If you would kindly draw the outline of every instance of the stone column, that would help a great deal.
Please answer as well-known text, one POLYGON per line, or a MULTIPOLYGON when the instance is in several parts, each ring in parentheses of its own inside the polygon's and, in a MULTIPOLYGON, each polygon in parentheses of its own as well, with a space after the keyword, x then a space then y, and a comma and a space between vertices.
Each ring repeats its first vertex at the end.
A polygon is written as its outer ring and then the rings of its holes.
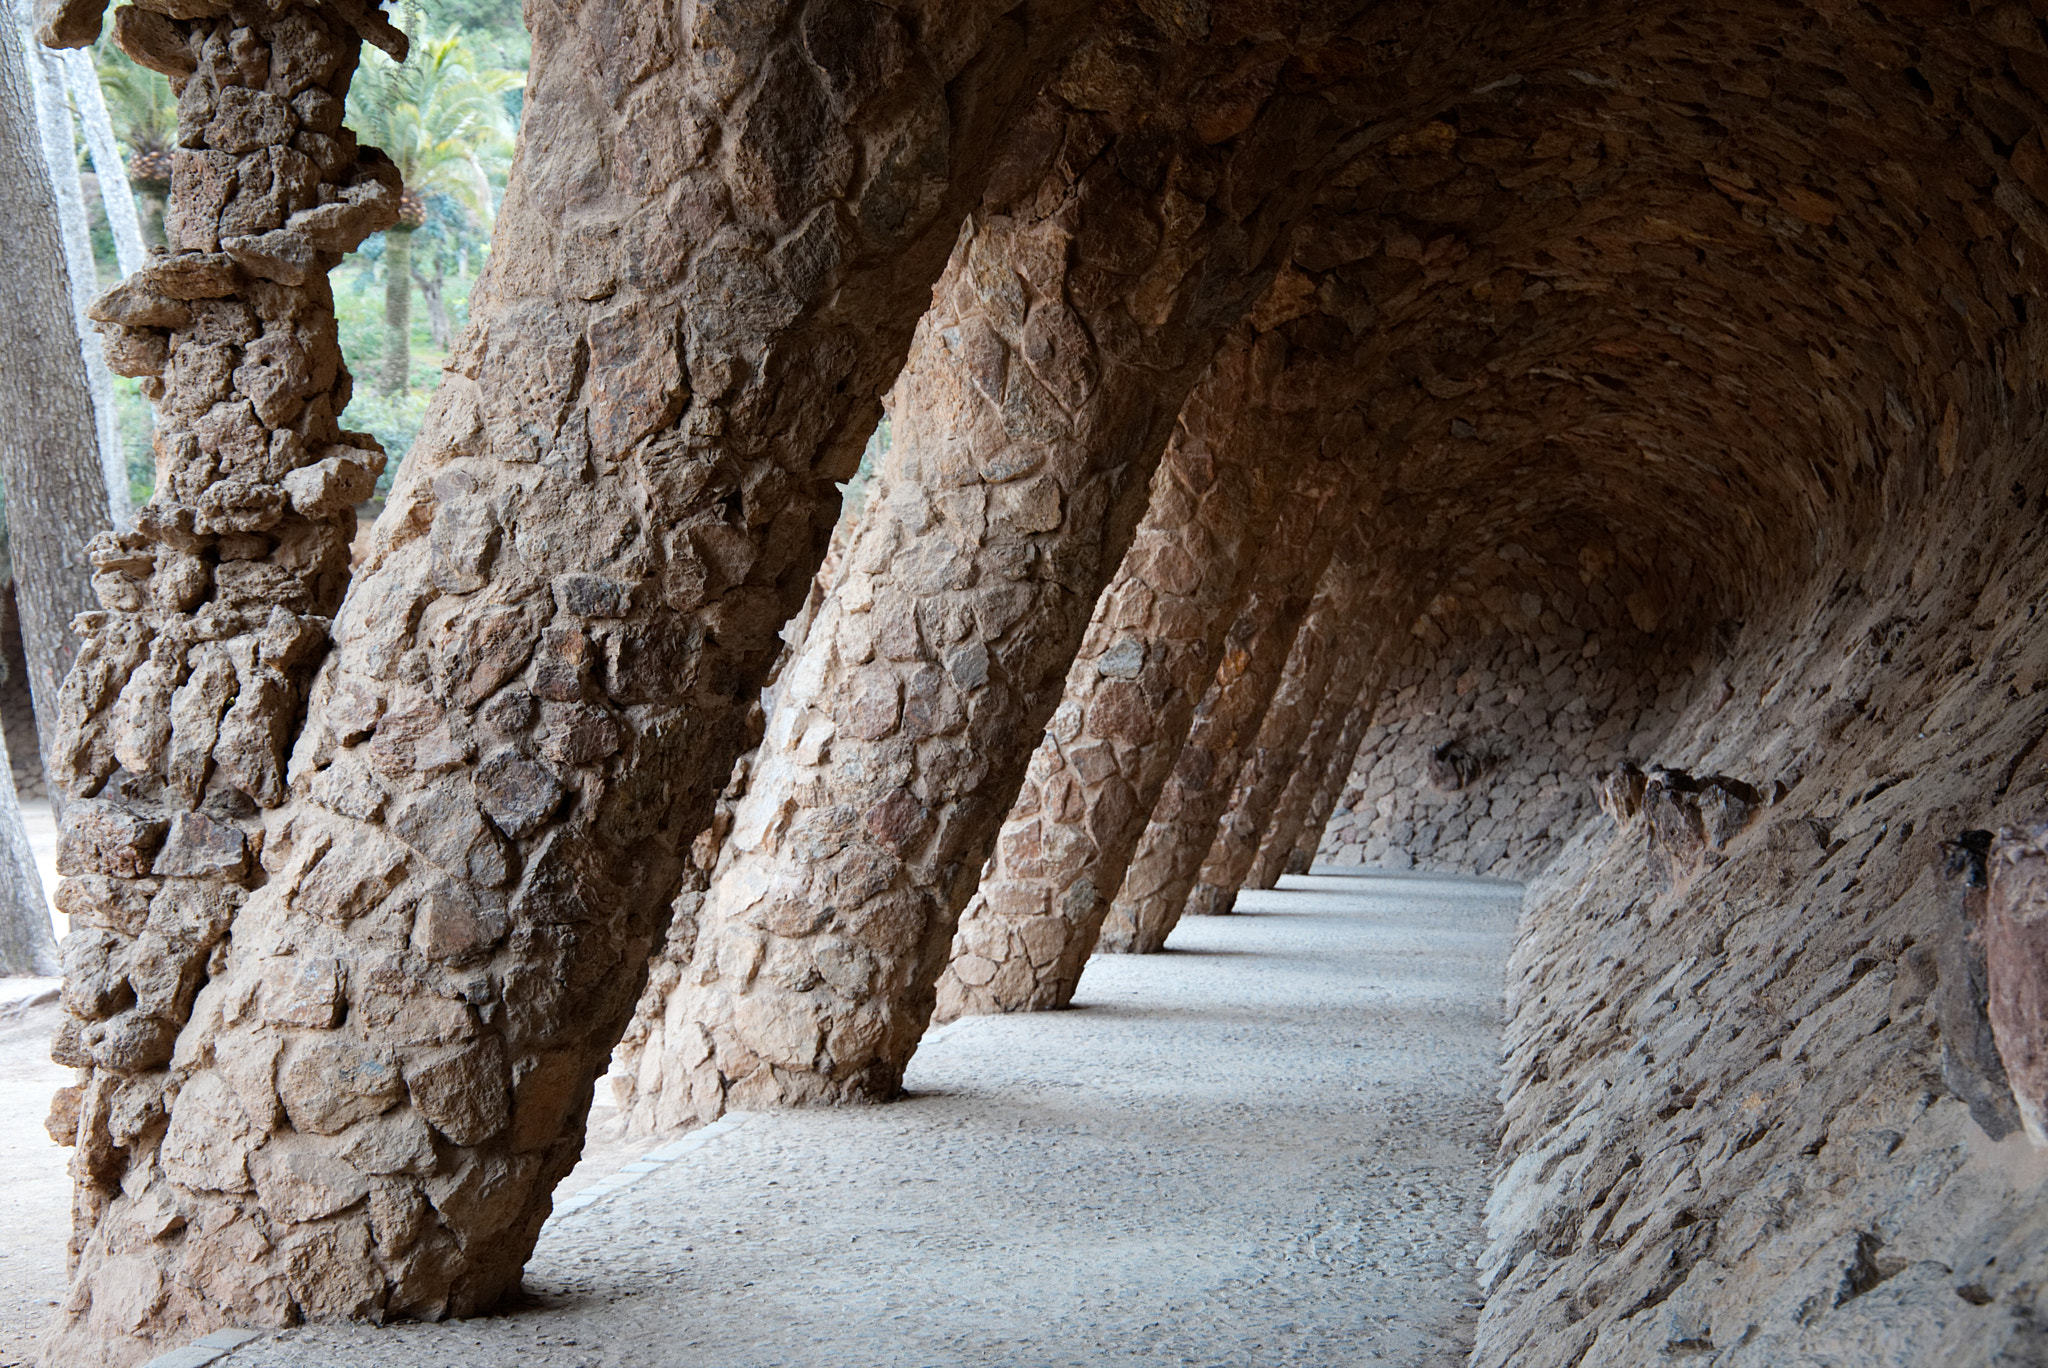
POLYGON ((1105 918, 1094 949, 1112 953, 1153 953, 1159 949, 1193 886, 1229 796, 1231 781, 1256 737, 1337 543, 1356 521, 1356 505, 1348 500, 1332 500, 1296 538, 1279 540, 1257 567, 1258 575, 1246 607, 1228 634, 1224 656, 1134 851, 1117 894, 1105 918))
POLYGON ((1379 677, 1370 674, 1360 690, 1347 698, 1334 688, 1304 747, 1304 761, 1296 769, 1263 838, 1244 887, 1271 889, 1283 874, 1307 872, 1307 865, 1296 858, 1297 849, 1305 839, 1317 844, 1373 716, 1379 677))
POLYGON ((1275 384, 1287 350, 1283 338, 1270 332, 1226 352, 1190 399, 1157 477, 1145 520, 1113 583, 1099 599, 1088 634, 1067 678, 1061 701, 998 838, 990 867, 962 918, 938 992, 937 1016, 1064 1007, 1152 805, 1164 783, 1250 584, 1247 563, 1271 544, 1277 482, 1285 481, 1288 516, 1309 521, 1343 484, 1336 462, 1283 459, 1314 445, 1287 435, 1308 428, 1314 416, 1284 411, 1286 389, 1275 384))
POLYGON ((1330 762, 1319 778, 1315 792, 1309 799, 1292 847, 1282 854, 1279 873, 1300 874, 1310 870, 1321 847, 1323 837, 1350 780, 1360 749, 1372 727, 1375 711, 1362 696, 1336 746, 1330 762))
POLYGON ((714 806, 710 824, 697 834, 687 855, 681 887, 673 902, 668 932, 649 964, 647 980, 631 1020, 613 1052, 606 1081, 623 1116, 645 1120, 654 1108, 641 1105, 640 1077, 644 1067, 652 1090, 661 1087, 665 1005, 692 963, 702 908, 723 844, 731 830, 735 804, 745 793, 765 730, 766 717, 776 704, 779 686, 844 566, 860 509, 843 509, 823 560, 800 609, 783 627, 784 646, 757 701, 748 709, 746 748, 714 806))
MULTIPOLYGON (((891 13, 826 5, 674 10, 604 0, 539 10, 522 145, 473 318, 339 614, 353 512, 378 464, 372 447, 332 426, 348 389, 334 353, 324 266, 396 207, 396 178, 339 127, 355 38, 331 9, 287 7, 263 20, 117 12, 123 46, 183 75, 172 256, 102 304, 127 366, 163 375, 160 490, 134 534, 99 548, 102 602, 70 692, 66 905, 78 925, 60 1053, 90 1071, 55 1118, 79 1138, 80 1267, 42 1362, 125 1365, 217 1325, 478 1313, 514 1289, 557 1180, 576 1161, 594 1077, 624 1026, 680 876, 680 850, 704 824, 744 737, 744 712, 814 571, 837 504, 830 485, 850 474, 948 250, 1020 108, 1073 37, 1080 6, 1052 0, 946 6, 912 30, 891 13), (300 681, 328 644, 334 638, 298 723, 300 681)), ((349 6, 353 24, 391 38, 375 11, 349 6)))
MULTIPOLYGON (((138 378, 157 407, 157 493, 126 532, 98 536, 89 548, 100 611, 79 616, 84 642, 64 687, 52 778, 66 796, 57 902, 72 920, 64 957, 66 1015, 51 1054, 80 1075, 55 1098, 49 1129, 72 1138, 75 1197, 71 1258, 79 1273, 44 1364, 124 1363, 144 1356, 181 1279, 264 1250, 196 1219, 207 1192, 247 1185, 237 1156, 179 1154, 174 1186, 156 1162, 189 1060, 176 1052, 197 992, 226 969, 229 927, 261 875, 268 812, 285 802, 289 734, 343 594, 356 515, 385 461, 373 439, 337 427, 352 384, 340 356, 327 272, 367 235, 395 221, 400 187, 395 169, 340 124, 362 31, 402 58, 406 42, 371 9, 349 24, 322 7, 288 4, 244 17, 201 5, 183 20, 133 7, 115 12, 115 42, 139 62, 170 77, 180 101, 167 230, 170 248, 93 305, 111 367, 138 378), (196 1261, 167 1253, 174 1242, 194 1254, 218 1232, 227 1240, 196 1261)), ((65 10, 44 16, 42 37, 78 45, 98 33, 96 9, 88 32, 65 10)))
MULTIPOLYGON (((642 1055, 631 1125, 665 1130, 739 1107, 890 1098, 928 1021, 946 950, 1107 579, 1134 533, 1152 474, 1192 384, 1278 264, 1246 256, 1242 220, 1259 202, 1223 207, 1208 201, 1243 148, 1210 148, 1162 123, 1143 92, 1120 92, 1114 119, 1049 96, 1028 149, 1051 177, 994 193, 959 244, 892 399, 895 444, 873 483, 844 574, 796 654, 696 925, 693 961, 661 1007, 661 1050, 642 1055)), ((1054 88, 1076 94, 1073 69, 1054 88)))
POLYGON ((1307 762, 1309 734, 1317 717, 1327 708, 1354 700, 1378 648, 1379 624, 1365 609, 1381 570, 1356 546, 1333 563, 1296 643, 1286 671, 1263 720, 1256 743, 1244 760, 1227 808, 1186 905, 1188 915, 1218 915, 1230 912, 1239 888, 1243 886, 1286 787, 1307 762))

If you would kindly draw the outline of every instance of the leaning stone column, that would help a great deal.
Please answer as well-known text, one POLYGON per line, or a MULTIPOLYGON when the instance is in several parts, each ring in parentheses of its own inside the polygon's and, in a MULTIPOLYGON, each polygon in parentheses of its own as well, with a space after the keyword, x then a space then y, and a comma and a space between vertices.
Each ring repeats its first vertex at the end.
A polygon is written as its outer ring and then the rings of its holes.
POLYGON ((613 1052, 606 1081, 623 1116, 645 1120, 655 1109, 641 1104, 640 1079, 644 1068, 651 1088, 660 1089, 666 1003, 693 962, 703 903, 723 844, 731 830, 735 803, 745 791, 781 681, 844 566, 861 509, 843 509, 825 556, 800 609, 783 627, 784 647, 759 698, 748 708, 746 746, 714 808, 710 824, 697 834, 688 852, 681 887, 672 905, 668 932, 649 964, 647 980, 631 1020, 613 1052))
POLYGON ((1303 813, 1291 843, 1277 852, 1278 864, 1269 883, 1252 886, 1274 887, 1280 874, 1302 874, 1310 871, 1322 842, 1322 838, 1349 781, 1361 746, 1372 725, 1375 709, 1367 696, 1362 695, 1347 721, 1326 766, 1316 780, 1315 789, 1303 805, 1303 813))
POLYGON ((1314 522, 1293 539, 1279 542, 1259 567, 1260 578, 1228 637, 1225 654, 1144 829, 1093 949, 1114 953, 1152 953, 1159 949, 1193 886, 1228 797, 1230 783, 1257 734, 1339 539, 1357 522, 1354 502, 1333 499, 1314 522))
POLYGON ((1191 915, 1227 914, 1248 874, 1283 792, 1298 770, 1306 766, 1310 731, 1317 716, 1340 697, 1347 704, 1355 698, 1378 647, 1377 623, 1365 610, 1381 567, 1367 563, 1355 553, 1335 560, 1297 640, 1286 671, 1263 720, 1256 743, 1241 764, 1238 781, 1184 910, 1191 915))
POLYGON ((1106 580, 1134 533, 1152 474, 1187 394, 1226 332, 1274 272, 1235 256, 1236 219, 1205 201, 1233 154, 1179 139, 1162 145, 1149 114, 1135 133, 1161 177, 1143 186, 1122 176, 1123 144, 1104 145, 1102 120, 1053 101, 1033 161, 1054 173, 989 204, 960 242, 893 397, 894 446, 875 479, 841 579, 796 654, 694 930, 693 962, 662 1005, 660 1054, 643 1056, 631 1125, 662 1130, 742 1107, 891 1097, 928 1021, 946 949, 1106 580))
POLYGON ((1339 771, 1347 775, 1371 718, 1380 678, 1374 673, 1350 696, 1333 686, 1303 750, 1303 761, 1295 770, 1259 846, 1258 852, 1242 887, 1272 889, 1282 874, 1307 872, 1292 867, 1294 852, 1309 825, 1315 824, 1318 843, 1321 825, 1328 822, 1329 810, 1320 806, 1330 775, 1339 771))
POLYGON ((1311 459, 1292 469, 1284 456, 1315 447, 1288 435, 1311 426, 1313 414, 1285 411, 1286 388, 1275 384, 1287 350, 1282 337, 1269 333, 1223 354, 1181 414, 1179 431, 1155 479, 1151 505, 1117 576, 1098 602, 1090 629, 1068 675, 1060 703, 1001 830, 988 871, 963 916, 938 991, 936 1017, 1064 1006, 1137 838, 1169 771, 1251 582, 1246 563, 1269 544, 1275 512, 1274 483, 1285 480, 1288 516, 1310 521, 1343 484, 1338 463, 1311 459))
POLYGON ((328 7, 221 16, 197 0, 198 20, 120 10, 116 33, 183 79, 171 257, 103 305, 132 368, 161 368, 167 410, 158 498, 100 557, 103 602, 70 690, 67 909, 84 929, 67 967, 67 1058, 92 1070, 58 1109, 79 1140, 80 1266, 41 1362, 122 1366, 217 1325, 476 1313, 515 1288, 557 1180, 576 1161, 593 1081, 624 1026, 679 879, 680 856, 733 767, 744 711, 816 566, 835 506, 937 274, 1010 122, 1074 31, 1075 4, 957 4, 928 16, 916 34, 880 10, 850 26, 834 5, 669 11, 615 0, 539 9, 522 147, 474 315, 333 632, 299 727, 299 681, 323 650, 376 453, 332 426, 345 397, 321 272, 345 234, 388 222, 398 186, 338 125, 355 38, 328 7))

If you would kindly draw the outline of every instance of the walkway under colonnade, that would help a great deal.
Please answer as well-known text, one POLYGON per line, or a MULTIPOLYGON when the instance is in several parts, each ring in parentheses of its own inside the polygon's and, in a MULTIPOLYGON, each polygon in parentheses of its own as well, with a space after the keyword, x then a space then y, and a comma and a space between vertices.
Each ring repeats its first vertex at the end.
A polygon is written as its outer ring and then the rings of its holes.
POLYGON ((1096 959, 1073 1012, 969 1017, 927 1035, 899 1105, 742 1114, 685 1140, 585 1205, 567 1193, 528 1267, 524 1308, 500 1317, 430 1324, 300 1327, 230 1354, 225 1368, 656 1368, 871 1364, 1451 1365, 1464 1363, 1479 1299, 1473 1275, 1496 1123, 1501 985, 1520 889, 1497 881, 1358 875, 1289 877, 1280 891, 1244 893, 1237 916, 1186 919, 1163 956, 1096 959))

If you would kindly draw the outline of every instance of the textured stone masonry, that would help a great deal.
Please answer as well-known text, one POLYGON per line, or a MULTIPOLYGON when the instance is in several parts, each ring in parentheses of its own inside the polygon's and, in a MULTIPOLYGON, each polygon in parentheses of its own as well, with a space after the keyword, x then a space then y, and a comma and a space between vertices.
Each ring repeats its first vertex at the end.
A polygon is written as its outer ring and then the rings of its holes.
MULTIPOLYGON (((650 1005, 633 1102, 645 1125, 683 1125, 733 1103, 887 1098, 930 1013, 955 927, 992 853, 997 877, 960 938, 948 1011, 1065 1003, 1089 934, 1134 810, 1156 819, 1101 941, 1156 946, 1202 856, 1337 534, 1354 526, 1394 577, 1367 622, 1389 675, 1344 724, 1304 810, 1329 859, 1526 875, 1476 1364, 2036 1363, 2048 1356, 2048 1209, 2034 919, 2048 776, 2040 428, 2048 363, 2048 30, 2028 8, 1617 4, 1549 8, 1113 3, 537 5, 523 141, 473 320, 352 586, 344 548, 379 453, 333 424, 346 399, 323 272, 389 214, 397 183, 339 124, 358 39, 399 44, 374 7, 149 0, 114 12, 116 41, 180 90, 171 252, 100 303, 112 357, 160 401, 158 496, 129 536, 104 540, 55 781, 67 789, 67 1088, 51 1120, 75 1144, 79 1262, 44 1363, 125 1365, 216 1325, 471 1314, 503 1302, 580 1144, 593 1081, 640 1000, 650 1005), (1171 434, 1247 444, 1235 487, 1282 489, 1335 465, 1352 481, 1263 545, 1244 607, 1222 567, 1190 622, 1140 616, 1129 581, 1098 603, 1151 499, 1166 543, 1204 506, 1190 467, 1151 479, 1171 434), (1063 715, 1061 689, 1121 678, 1139 636, 1206 648, 1225 625, 1221 689, 1191 725, 1157 804, 1132 802, 1165 753, 1087 754, 1108 690, 1063 715), (756 728, 750 721, 885 390, 898 383, 898 449, 756 728), (1023 828, 1056 811, 1059 859, 1031 873, 1023 828), (1219 352, 1215 396, 1183 404, 1219 352)), ((1154 679, 1167 734, 1217 667, 1154 679)), ((44 15, 47 37, 91 42, 99 7, 75 0, 44 15)))
MULTIPOLYGON (((2044 660, 2025 608, 2039 597, 2040 538, 1958 492, 1956 520, 1930 543, 1880 558, 1850 581, 1787 597, 1722 664, 1672 681, 1681 709, 1645 721, 1629 747, 1661 763, 1604 788, 1609 814, 1590 812, 1533 885, 1510 993, 1506 1127, 1482 1273, 1488 1295, 1476 1363, 1634 1365, 1686 1351, 1741 1365, 1812 1361, 2024 1363, 2039 1359, 2040 1206, 2048 1164, 2018 1133, 2012 1093, 2028 1094, 2024 1063, 2011 1077, 1977 1037, 1997 1026, 1999 1053, 2039 1032, 2038 998, 2008 989, 2033 977, 2034 961, 1987 931, 1990 982, 1973 985, 1968 952, 1993 828, 2028 823, 2048 797, 2048 773, 2031 745, 2040 710, 1983 707, 2010 687, 2032 698, 2044 660), (1704 776, 1729 773, 1759 793, 1757 807, 1731 805, 1704 776), (1957 669, 1952 632, 1967 618, 1974 662, 1957 669)), ((2018 828, 1999 844, 2005 908, 2030 899, 2032 847, 2018 828)))
POLYGON ((1987 905, 1974 939, 1981 943, 1987 968, 1985 1014, 1990 1025, 2002 1071, 2026 1134, 2037 1148, 2048 1150, 2048 849, 2048 825, 2035 823, 2002 832, 1990 851, 1987 905))
POLYGON ((1655 703, 1639 674, 1641 660, 1657 658, 1659 644, 1625 623, 1604 630, 1589 616, 1585 626, 1558 621, 1549 633, 1535 624, 1533 638, 1505 625, 1475 641, 1466 638, 1394 671, 1364 734, 1339 805, 1325 831, 1315 863, 1338 866, 1411 867, 1520 879, 1540 871, 1595 806, 1593 786, 1603 773, 1624 761, 1652 759, 1628 748, 1655 703), (1451 745, 1478 763, 1473 779, 1453 790, 1430 779, 1431 753, 1451 745))
POLYGON ((1260 889, 1274 888, 1281 874, 1306 872, 1310 861, 1296 858, 1296 849, 1308 836, 1310 826, 1320 832, 1336 802, 1334 772, 1347 776, 1381 693, 1382 677, 1370 673, 1370 659, 1361 662, 1361 687, 1348 691, 1333 682, 1301 747, 1301 756, 1263 833, 1242 887, 1260 889))
POLYGON ((1229 782, 1253 743, 1337 548, 1355 529, 1358 515, 1347 499, 1332 498, 1274 554, 1264 559, 1243 610, 1226 639, 1225 653, 1129 859, 1123 880, 1101 926, 1095 949, 1115 953, 1156 953, 1180 915, 1230 793, 1229 782))
POLYGON ((996 841, 991 863, 961 921, 937 995, 936 1017, 1065 1006, 1130 852, 1165 779, 1251 583, 1251 560, 1297 532, 1274 525, 1283 508, 1292 522, 1334 496, 1339 483, 1334 463, 1309 462, 1283 491, 1274 487, 1280 473, 1263 459, 1288 432, 1307 426, 1304 413, 1281 411, 1274 401, 1296 391, 1278 383, 1287 352, 1285 337, 1269 332, 1235 339, 1191 398, 1155 479, 1147 515, 1115 578, 1102 594, 1059 704, 996 841))
POLYGON ((953 6, 919 30, 847 32, 824 7, 702 16, 679 53, 665 19, 616 4, 539 15, 520 157, 473 318, 340 616, 301 728, 295 694, 340 598, 353 513, 375 465, 331 431, 340 399, 320 274, 338 234, 376 228, 398 186, 373 153, 355 157, 337 122, 354 40, 318 11, 290 11, 269 28, 120 10, 116 34, 160 67, 187 69, 170 231, 184 249, 102 303, 134 368, 163 366, 164 472, 136 535, 100 553, 109 615, 75 674, 67 905, 101 940, 74 938, 72 1053, 95 1073, 58 1116, 80 1136, 81 1268, 45 1363, 133 1363, 167 1338, 223 1324, 478 1313, 513 1289, 557 1179, 576 1161, 593 1080, 625 1025, 693 836, 741 746, 744 708, 816 566, 833 510, 924 299, 1018 100, 1073 37, 1070 6, 953 6))
MULTIPOLYGON (((124 1362, 148 1354, 133 1332, 287 1315, 282 1265, 301 1244, 234 1219, 195 1220, 199 1194, 250 1190, 242 1152, 258 1123, 214 1119, 219 1086, 184 1091, 196 1059, 181 1047, 199 989, 225 971, 231 926, 261 875, 272 811, 285 802, 291 731, 343 594, 356 510, 385 463, 375 441, 336 426, 352 383, 341 363, 326 272, 368 234, 394 222, 400 182, 381 152, 359 147, 340 119, 359 44, 357 29, 316 7, 290 5, 256 16, 204 5, 176 19, 132 6, 115 13, 116 43, 176 84, 179 117, 167 230, 171 249, 94 304, 111 367, 140 378, 157 407, 157 493, 128 532, 104 535, 90 548, 101 612, 80 618, 85 643, 66 683, 54 781, 67 794, 56 899, 74 928, 65 945, 67 1018, 51 1053, 80 1077, 54 1100, 49 1129, 72 1145, 76 1198, 71 1254, 79 1274, 42 1362, 124 1362), (186 1287, 211 1281, 206 1309, 192 1307, 186 1287)), ((401 56, 405 41, 369 11, 359 26, 401 56)), ((82 43, 68 11, 47 16, 43 34, 82 43)))
POLYGON ((1355 701, 1387 618, 1372 611, 1372 590, 1385 579, 1385 572, 1360 545, 1335 561, 1303 627, 1255 740, 1239 766, 1236 781, 1183 911, 1191 915, 1227 914, 1250 871, 1284 791, 1295 771, 1309 760, 1309 732, 1333 693, 1355 701))
POLYGON ((1238 319, 1294 325, 1309 352, 1344 356, 1353 326, 1325 311, 1316 277, 1281 273, 1297 221, 1331 166, 1356 155, 1340 136, 1385 91, 1363 76, 1358 45, 1383 33, 1382 17, 1318 4, 1290 10, 1280 31, 1242 26, 1251 16, 1118 12, 1081 46, 1023 126, 1017 153, 966 226, 896 392, 896 441, 850 551, 849 569, 808 631, 694 927, 693 960, 662 1008, 660 1070, 642 1060, 634 1087, 639 1124, 674 1125, 737 1105, 890 1098, 929 1018, 947 949, 1104 586, 1139 522, 1151 474, 1187 394, 1238 319))
MULTIPOLYGON (((1026 146, 1047 159, 1047 181, 1020 180, 983 204, 962 236, 894 394, 894 445, 877 473, 841 579, 806 633, 693 927, 696 953, 661 1007, 659 1063, 639 1068, 635 1124, 654 1128, 775 1103, 890 1098, 927 1022, 945 947, 1105 581, 1136 528, 1153 470, 1185 397, 1234 320, 1263 290, 1279 262, 1244 253, 1245 218, 1264 206, 1211 202, 1232 163, 1158 117, 1160 104, 1127 91, 1134 117, 1106 119, 1072 103, 1091 75, 1085 52, 1032 117, 1026 146), (1130 139, 1143 140, 1157 170, 1135 181, 1117 169, 1130 139), (1130 225, 1157 219, 1167 226, 1155 239, 1129 240, 1130 225)), ((1195 46, 1165 72, 1174 90, 1212 69, 1219 54, 1195 46)))

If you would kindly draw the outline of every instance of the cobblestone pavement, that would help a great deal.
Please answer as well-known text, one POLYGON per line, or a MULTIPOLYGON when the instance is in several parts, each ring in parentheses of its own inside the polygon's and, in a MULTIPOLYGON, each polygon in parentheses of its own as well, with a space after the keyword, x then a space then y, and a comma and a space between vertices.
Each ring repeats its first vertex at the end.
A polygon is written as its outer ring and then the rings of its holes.
POLYGON ((1471 1271, 1490 1174, 1502 974, 1518 902, 1512 884, 1356 876, 1289 880, 1294 890, 1243 895, 1238 916, 1184 920, 1164 955, 1096 959, 1073 1012, 965 1019, 930 1036, 910 1069, 911 1098, 886 1107, 755 1114, 621 1171, 588 1203, 564 1193, 526 1276, 527 1304, 502 1318, 385 1328, 299 1328, 230 1354, 223 1368, 665 1368, 851 1365, 1447 1365, 1463 1363, 1478 1299, 1471 1271))

